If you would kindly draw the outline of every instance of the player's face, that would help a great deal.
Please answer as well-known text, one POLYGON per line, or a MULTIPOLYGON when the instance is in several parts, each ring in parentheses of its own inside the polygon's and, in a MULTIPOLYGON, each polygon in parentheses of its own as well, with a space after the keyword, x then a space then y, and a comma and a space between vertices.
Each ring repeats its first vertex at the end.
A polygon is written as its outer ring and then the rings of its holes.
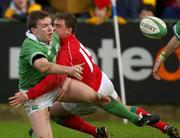
POLYGON ((65 21, 62 19, 55 19, 54 24, 54 30, 60 37, 60 39, 64 39, 65 38, 71 34, 72 34, 71 31, 73 30, 65 25, 65 21))
POLYGON ((43 19, 41 19, 37 21, 37 23, 36 27, 33 32, 37 38, 41 41, 46 43, 52 40, 52 34, 53 30, 52 21, 50 17, 46 17, 43 19))

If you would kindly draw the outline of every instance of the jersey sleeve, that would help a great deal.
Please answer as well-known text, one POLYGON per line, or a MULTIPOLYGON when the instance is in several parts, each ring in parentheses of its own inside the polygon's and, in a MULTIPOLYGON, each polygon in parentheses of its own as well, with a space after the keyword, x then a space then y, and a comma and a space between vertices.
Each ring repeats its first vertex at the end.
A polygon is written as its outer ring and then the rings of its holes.
POLYGON ((26 59, 28 63, 30 63, 31 66, 33 66, 33 58, 37 55, 44 55, 42 56, 47 57, 40 48, 37 47, 36 44, 35 44, 32 42, 28 43, 23 44, 28 46, 21 48, 23 49, 22 52, 24 53, 20 54, 26 59))
POLYGON ((65 75, 49 75, 47 76, 41 81, 36 85, 28 90, 27 94, 29 99, 34 99, 53 90, 61 86, 63 82, 67 76, 65 75))
POLYGON ((173 26, 173 30, 174 34, 179 41, 180 39, 180 21, 178 22, 173 26))

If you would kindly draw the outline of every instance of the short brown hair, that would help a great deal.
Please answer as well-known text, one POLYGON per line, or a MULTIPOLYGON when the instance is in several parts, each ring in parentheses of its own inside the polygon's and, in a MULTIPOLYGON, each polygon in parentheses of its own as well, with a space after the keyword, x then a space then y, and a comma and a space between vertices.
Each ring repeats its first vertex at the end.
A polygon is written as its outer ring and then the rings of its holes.
POLYGON ((36 27, 37 23, 38 20, 41 19, 45 18, 46 17, 50 17, 50 16, 47 12, 43 11, 33 11, 35 12, 31 12, 28 17, 27 20, 27 27, 31 32, 31 28, 32 28, 36 27))
POLYGON ((55 17, 55 19, 64 20, 65 21, 65 25, 68 27, 71 27, 72 29, 72 33, 75 33, 77 25, 77 21, 76 17, 72 14, 67 12, 63 12, 61 13, 57 13, 55 17))

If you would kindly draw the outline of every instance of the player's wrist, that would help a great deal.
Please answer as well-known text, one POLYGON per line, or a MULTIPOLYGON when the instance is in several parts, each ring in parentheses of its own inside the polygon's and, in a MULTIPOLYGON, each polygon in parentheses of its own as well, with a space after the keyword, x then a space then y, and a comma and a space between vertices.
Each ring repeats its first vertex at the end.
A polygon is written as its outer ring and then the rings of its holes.
POLYGON ((65 67, 64 66, 63 73, 65 75, 71 76, 72 71, 71 67, 67 67, 69 66, 65 67))
POLYGON ((166 53, 163 51, 160 55, 159 57, 161 61, 164 61, 167 57, 166 53))
POLYGON ((24 98, 25 98, 28 102, 29 98, 27 93, 23 93, 24 98))
POLYGON ((33 99, 29 90, 26 92, 27 98, 28 100, 33 99))

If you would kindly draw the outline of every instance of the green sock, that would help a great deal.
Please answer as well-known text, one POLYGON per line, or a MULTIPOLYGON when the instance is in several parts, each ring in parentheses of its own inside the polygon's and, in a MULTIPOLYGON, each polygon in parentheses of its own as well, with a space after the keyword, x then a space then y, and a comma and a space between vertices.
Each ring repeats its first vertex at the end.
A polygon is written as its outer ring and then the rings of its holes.
POLYGON ((35 132, 33 132, 31 137, 29 138, 36 138, 35 134, 33 133, 35 132))
POLYGON ((134 106, 131 106, 130 110, 131 112, 136 114, 136 108, 138 107, 134 106))
POLYGON ((131 112, 121 103, 117 102, 114 98, 110 97, 111 98, 111 102, 108 104, 99 106, 102 108, 102 109, 116 116, 123 118, 125 118, 134 123, 138 122, 139 121, 139 117, 135 114, 131 112))

